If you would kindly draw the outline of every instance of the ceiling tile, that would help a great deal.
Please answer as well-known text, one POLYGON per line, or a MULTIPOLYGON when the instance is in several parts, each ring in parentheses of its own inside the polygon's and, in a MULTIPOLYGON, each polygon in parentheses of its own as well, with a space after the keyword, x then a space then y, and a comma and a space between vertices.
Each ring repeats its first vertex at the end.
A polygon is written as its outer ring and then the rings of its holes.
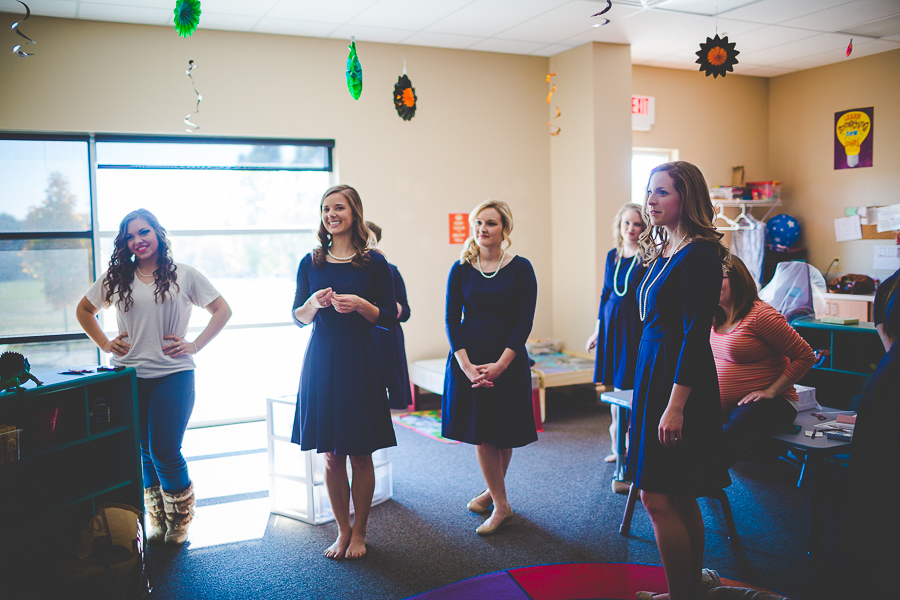
POLYGON ((551 44, 543 47, 531 53, 532 55, 545 56, 549 57, 572 49, 575 46, 568 46, 560 44, 551 44))
POLYGON ((854 47, 850 57, 851 59, 874 54, 882 52, 900 49, 900 36, 896 40, 891 40, 886 38, 875 40, 855 39, 853 43, 854 47))
POLYGON ((554 9, 494 36, 504 39, 555 43, 589 31, 595 22, 591 20, 591 15, 597 12, 597 2, 589 2, 582 0, 575 0, 554 9))
POLYGON ((379 0, 353 18, 350 23, 373 27, 382 27, 400 29, 420 30, 438 21, 473 1, 466 0, 414 1, 404 0, 379 0))
POLYGON ((278 4, 279 0, 254 0, 251 2, 244 0, 210 0, 202 5, 202 14, 204 17, 213 14, 240 15, 262 17, 276 5, 278 4))
POLYGON ((847 3, 784 22, 783 25, 822 31, 839 31, 848 27, 897 14, 900 10, 897 0, 855 0, 847 3))
POLYGON ((570 0, 479 0, 463 7, 425 28, 424 30, 442 33, 490 37, 536 17, 565 3, 570 0))
POLYGON ((140 24, 161 25, 159 26, 170 24, 173 20, 173 13, 172 9, 148 8, 125 6, 115 6, 113 11, 109 5, 80 2, 77 16, 82 19, 140 24))
POLYGON ((744 53, 749 53, 760 51, 814 37, 819 34, 814 31, 777 26, 768 26, 754 31, 748 35, 742 35, 734 39, 729 39, 737 44, 736 49, 744 53))
POLYGON ((274 18, 268 17, 262 19, 254 26, 253 31, 260 33, 267 33, 283 35, 292 35, 308 37, 329 37, 340 25, 332 23, 327 23, 293 20, 281 18, 274 18))
POLYGON ((486 39, 467 47, 467 49, 479 51, 497 52, 515 54, 530 54, 537 50, 548 46, 542 43, 513 41, 509 40, 493 39, 486 39))
MULTIPOLYGON (((67 18, 75 18, 77 11, 77 3, 73 0, 41 0, 38 2, 27 2, 33 15, 38 16, 45 16, 67 18)), ((9 8, 4 5, 4 12, 9 12, 12 14, 19 14, 24 15, 24 8, 17 4, 13 7, 9 8)))
POLYGON ((260 20, 258 16, 238 15, 220 14, 203 12, 201 19, 200 27, 205 29, 218 30, 241 31, 252 31, 257 22, 260 20))
POLYGON ((739 60, 742 56, 749 62, 764 64, 775 64, 780 65, 792 60, 798 60, 807 56, 812 56, 827 52, 840 53, 845 51, 848 40, 844 35, 826 33, 817 35, 811 38, 778 46, 764 50, 760 50, 739 55, 739 60))
POLYGON ((782 66, 759 66, 748 70, 746 73, 742 73, 742 75, 764 77, 774 77, 791 73, 796 72, 798 69, 784 67, 782 66))
POLYGON ((266 16, 270 18, 283 18, 304 21, 335 23, 344 23, 349 21, 372 4, 374 0, 280 0, 269 12, 266 16))
POLYGON ((359 41, 386 43, 392 43, 396 44, 400 43, 415 32, 407 30, 394 29, 374 27, 367 27, 356 25, 348 25, 346 24, 339 27, 329 34, 329 38, 339 38, 349 40, 353 35, 359 41))
POLYGON ((658 8, 668 11, 674 11, 692 13, 703 15, 721 15, 726 12, 736 8, 757 2, 759 0, 672 0, 668 2, 662 2, 658 4, 658 8))
POLYGON ((768 24, 778 24, 846 3, 849 0, 759 0, 761 1, 748 3, 745 6, 719 14, 724 17, 768 24))
MULTIPOLYGON (((716 19, 707 17, 700 20, 688 23, 676 28, 672 28, 631 43, 642 52, 666 54, 672 54, 689 50, 693 53, 699 50, 700 43, 705 43, 707 38, 713 38, 716 34, 716 19)), ((737 44, 736 50, 741 51, 742 40, 748 33, 757 31, 766 26, 759 24, 732 20, 718 19, 718 34, 722 37, 728 37, 730 43, 737 44)))
POLYGON ((461 49, 467 48, 483 40, 481 37, 469 36, 461 36, 429 32, 417 32, 403 40, 403 44, 413 45, 437 47, 461 49))

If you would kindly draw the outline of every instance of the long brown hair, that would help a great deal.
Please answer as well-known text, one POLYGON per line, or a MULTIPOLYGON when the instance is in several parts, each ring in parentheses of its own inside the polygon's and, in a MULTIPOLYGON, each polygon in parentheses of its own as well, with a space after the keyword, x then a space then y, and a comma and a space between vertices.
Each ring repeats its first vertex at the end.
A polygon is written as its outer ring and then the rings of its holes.
MULTIPOLYGON (((621 230, 621 224, 625 214, 630 210, 636 211, 640 218, 645 231, 647 228, 647 222, 645 219, 642 206, 636 203, 630 202, 623 205, 618 211, 614 220, 613 227, 613 234, 616 244, 616 251, 620 257, 624 251, 624 239, 621 230)), ((638 254, 644 259, 640 245, 638 245, 638 254)))
POLYGON ((900 275, 897 275, 889 285, 887 291, 883 296, 884 308, 884 323, 883 328, 885 333, 894 341, 900 340, 900 302, 897 298, 898 293, 900 293, 900 275), (891 299, 895 304, 891 305, 891 299))
POLYGON ((369 265, 370 259, 367 254, 367 249, 369 237, 369 231, 363 216, 363 207, 361 199, 357 191, 349 185, 337 185, 325 191, 320 202, 319 225, 317 236, 320 244, 313 252, 313 263, 316 268, 324 265, 326 261, 326 252, 331 243, 331 238, 326 229, 321 217, 323 204, 326 198, 332 194, 339 193, 346 199, 351 211, 353 222, 351 232, 351 245, 355 254, 350 263, 359 268, 363 268, 369 265))
POLYGON ((714 323, 716 327, 741 321, 751 310, 755 301, 760 300, 756 282, 749 270, 740 258, 734 255, 730 255, 723 264, 723 274, 729 283, 731 299, 731 316, 728 320, 725 311, 719 306, 716 310, 714 316, 714 323))
MULTIPOLYGON (((682 205, 679 225, 683 234, 694 240, 706 240, 716 245, 720 258, 725 259, 729 253, 729 249, 722 241, 724 234, 717 231, 714 224, 716 215, 705 179, 698 167, 685 161, 674 161, 657 166, 651 171, 650 178, 657 172, 665 172, 669 174, 681 199, 682 205)), ((639 246, 648 266, 662 254, 668 241, 664 228, 649 225, 639 237, 639 246)), ((649 211, 649 204, 645 201, 643 209, 643 216, 646 223, 650 224, 649 211)))
POLYGON ((470 235, 465 242, 460 257, 460 264, 468 262, 473 264, 480 254, 480 248, 475 241, 474 233, 474 224, 478 215, 485 210, 491 208, 495 209, 501 216, 502 233, 501 248, 504 242, 507 244, 506 248, 511 247, 511 241, 510 234, 513 229, 513 220, 511 210, 507 203, 499 200, 489 199, 476 206, 469 215, 470 231, 470 235))
POLYGON ((143 218, 155 232, 158 239, 157 266, 153 273, 155 282, 155 302, 164 302, 172 285, 178 291, 176 268, 172 256, 171 245, 167 237, 165 228, 161 226, 157 218, 147 209, 138 209, 126 215, 120 223, 119 230, 114 240, 114 250, 110 260, 104 284, 107 288, 104 305, 110 307, 113 303, 113 298, 117 293, 118 299, 114 301, 125 313, 133 306, 132 285, 137 265, 133 253, 129 250, 126 239, 127 229, 131 221, 137 218, 143 218))

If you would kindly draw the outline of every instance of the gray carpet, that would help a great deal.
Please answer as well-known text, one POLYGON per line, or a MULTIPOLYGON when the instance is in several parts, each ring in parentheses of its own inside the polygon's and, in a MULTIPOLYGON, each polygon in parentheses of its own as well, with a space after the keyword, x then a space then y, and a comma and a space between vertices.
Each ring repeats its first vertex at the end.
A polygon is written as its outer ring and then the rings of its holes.
MULTIPOLYGON (((552 392, 548 395, 546 429, 535 444, 515 451, 508 475, 509 498, 518 516, 496 536, 481 538, 473 532, 484 518, 467 511, 464 504, 484 487, 471 445, 442 443, 397 426, 398 447, 390 451, 394 481, 394 498, 372 509, 366 558, 355 561, 324 559, 321 551, 334 540, 337 528, 333 523, 316 526, 272 515, 263 539, 196 549, 150 548, 148 566, 156 599, 400 599, 467 578, 509 568, 552 563, 603 562, 661 564, 647 513, 638 504, 629 538, 617 534, 627 497, 613 494, 609 488, 614 466, 602 462, 609 449, 609 409, 595 400, 593 390, 580 389, 570 393, 552 392)), ((828 597, 828 568, 811 566, 806 557, 809 519, 807 492, 796 488, 797 471, 780 460, 740 462, 731 472, 733 484, 729 489, 741 546, 731 547, 717 502, 700 499, 707 530, 706 566, 716 569, 722 576, 765 587, 799 599, 828 597)), ((840 505, 838 492, 828 490, 825 505, 827 526, 834 524, 840 505)), ((826 530, 826 551, 833 551, 834 535, 826 530)), ((840 484, 841 474, 828 475, 833 483, 840 484)))

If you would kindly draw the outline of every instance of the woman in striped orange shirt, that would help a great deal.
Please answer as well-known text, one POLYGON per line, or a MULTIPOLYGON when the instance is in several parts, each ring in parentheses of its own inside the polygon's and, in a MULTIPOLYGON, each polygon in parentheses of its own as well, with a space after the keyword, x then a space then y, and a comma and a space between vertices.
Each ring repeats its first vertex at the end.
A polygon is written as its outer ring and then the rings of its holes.
POLYGON ((737 256, 731 256, 723 266, 724 276, 719 304, 714 318, 710 341, 718 375, 724 425, 726 464, 729 468, 746 454, 755 441, 769 436, 782 430, 793 422, 797 412, 790 402, 798 399, 793 385, 814 365, 814 354, 812 349, 777 310, 759 299, 755 281, 744 263, 737 256))

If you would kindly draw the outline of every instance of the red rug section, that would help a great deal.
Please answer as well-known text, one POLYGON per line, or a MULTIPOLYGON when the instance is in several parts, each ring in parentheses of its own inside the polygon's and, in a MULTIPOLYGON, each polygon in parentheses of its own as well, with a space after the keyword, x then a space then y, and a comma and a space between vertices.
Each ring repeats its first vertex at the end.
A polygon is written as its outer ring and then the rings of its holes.
POLYGON ((533 600, 569 600, 602 598, 607 599, 633 599, 637 591, 663 592, 667 590, 665 576, 662 567, 630 564, 611 564, 580 563, 574 564, 546 565, 509 570, 508 572, 533 600))

